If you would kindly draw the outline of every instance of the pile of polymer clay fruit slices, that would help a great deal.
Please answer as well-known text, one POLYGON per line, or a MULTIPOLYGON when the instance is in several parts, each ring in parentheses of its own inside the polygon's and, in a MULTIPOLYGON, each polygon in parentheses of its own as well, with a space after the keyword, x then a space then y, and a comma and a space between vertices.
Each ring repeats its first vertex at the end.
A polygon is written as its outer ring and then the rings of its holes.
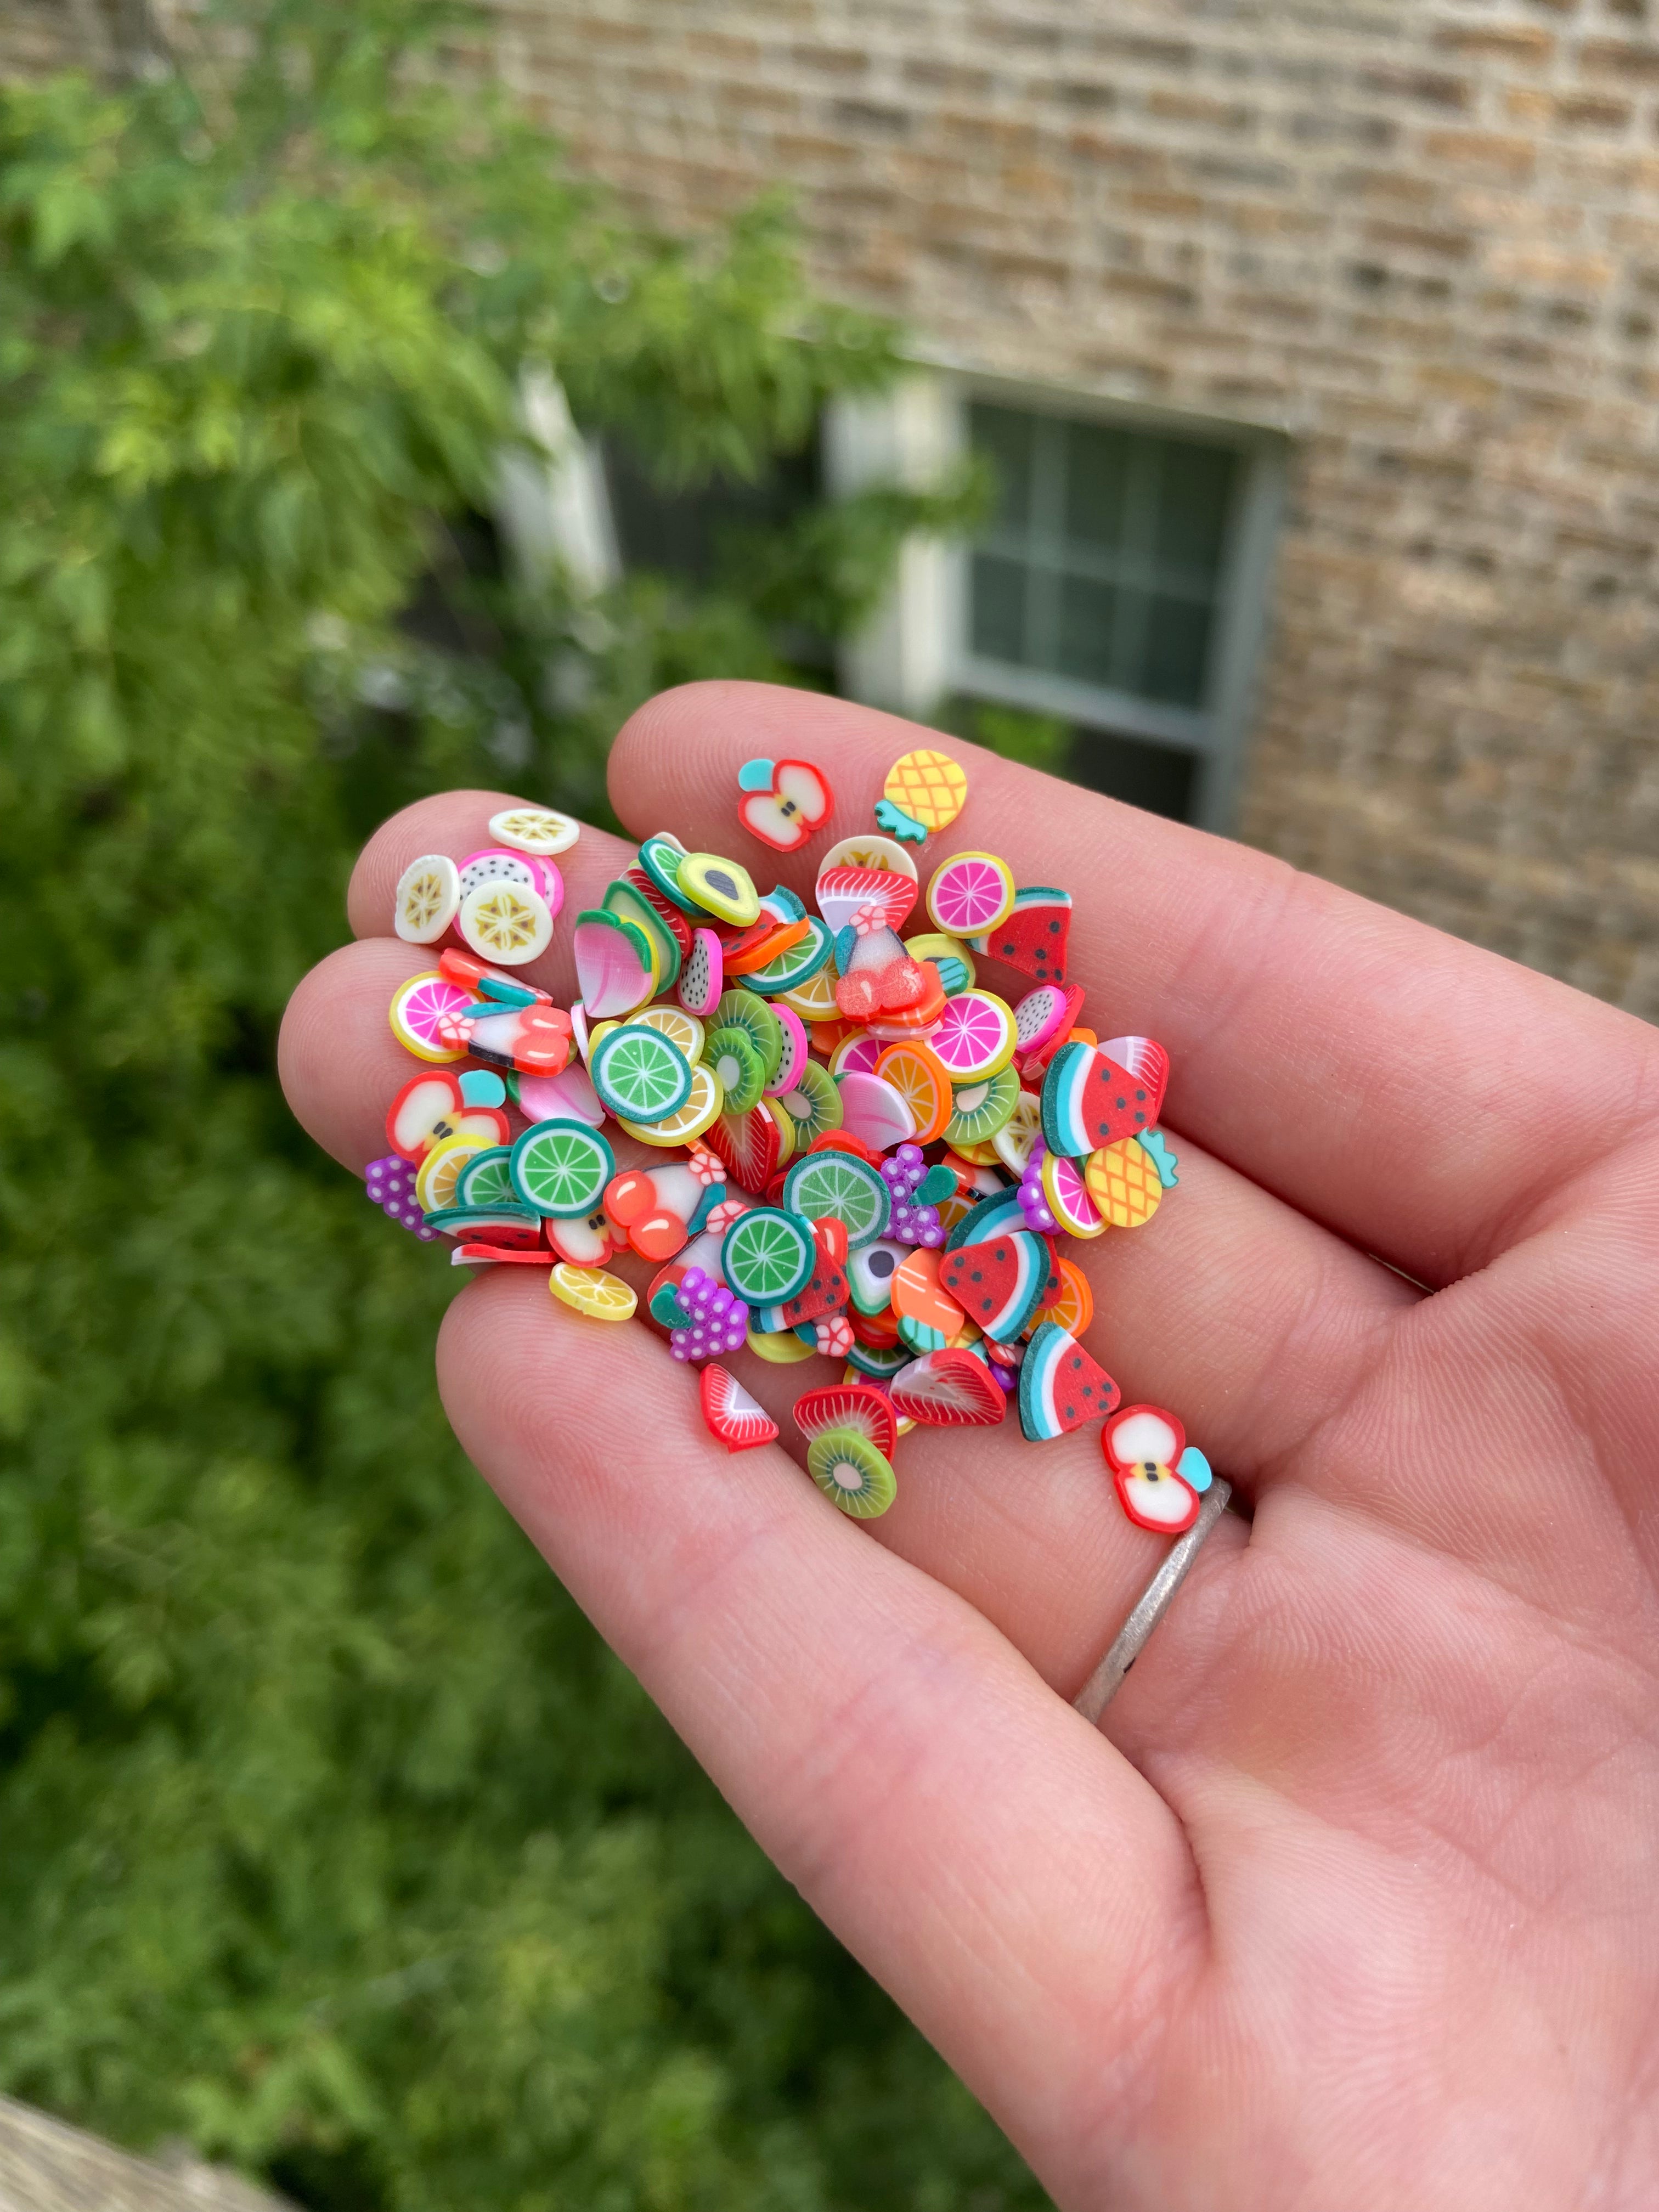
MULTIPOLYGON (((953 852, 930 871, 924 928, 907 936, 921 890, 911 852, 960 812, 966 777, 945 754, 917 751, 894 765, 876 815, 883 832, 837 842, 819 865, 813 911, 782 886, 762 895, 742 865, 657 833, 573 928, 580 998, 567 1012, 514 973, 548 948, 564 896, 556 856, 577 841, 580 826, 554 810, 520 806, 491 817, 492 845, 461 860, 424 855, 398 881, 395 929, 408 942, 439 947, 437 966, 402 983, 389 1009, 393 1033, 422 1066, 394 1098, 386 1121, 392 1152, 367 1170, 369 1197, 419 1237, 456 1239, 453 1264, 539 1266, 556 1299, 596 1321, 645 1320, 699 1376, 703 1421, 732 1451, 776 1440, 777 1425, 720 1361, 744 1347, 779 1365, 824 1356, 845 1364, 840 1383, 807 1389, 793 1408, 813 1479, 845 1513, 871 1518, 892 1504, 896 1440, 916 1425, 996 1425, 1013 1401, 1024 1438, 1045 1442, 1097 1419, 1121 1504, 1133 1522, 1170 1535, 1192 1526, 1212 1471, 1170 1413, 1132 1406, 1080 1343, 1093 1313, 1089 1283, 1062 1244, 1146 1224, 1177 1176, 1157 1123, 1169 1068, 1163 1047, 1139 1036, 1097 1039, 1066 970, 1071 896, 1051 887, 1019 887, 994 854, 953 852), (605 1266, 623 1249, 659 1267, 643 1298, 605 1266), (605 1129, 611 1120, 661 1160, 619 1170, 605 1129), (1032 985, 1013 1005, 977 981, 985 958, 1032 985)), ((830 786, 811 763, 754 762, 740 773, 742 825, 775 850, 793 851, 830 817, 830 786)))

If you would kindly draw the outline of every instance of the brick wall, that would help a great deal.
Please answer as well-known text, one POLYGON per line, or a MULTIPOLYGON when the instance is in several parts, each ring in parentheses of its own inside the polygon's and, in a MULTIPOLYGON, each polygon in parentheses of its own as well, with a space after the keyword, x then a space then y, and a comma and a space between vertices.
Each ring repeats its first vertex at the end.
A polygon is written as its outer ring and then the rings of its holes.
POLYGON ((956 357, 991 372, 1284 427, 1294 438, 1292 495, 1239 826, 1246 836, 1308 866, 1659 1018, 1659 663, 1655 649, 1659 283, 1659 28, 1643 0, 1296 4, 1224 0, 496 0, 502 67, 577 157, 668 222, 694 223, 781 179, 799 190, 820 278, 841 294, 894 311, 956 357))

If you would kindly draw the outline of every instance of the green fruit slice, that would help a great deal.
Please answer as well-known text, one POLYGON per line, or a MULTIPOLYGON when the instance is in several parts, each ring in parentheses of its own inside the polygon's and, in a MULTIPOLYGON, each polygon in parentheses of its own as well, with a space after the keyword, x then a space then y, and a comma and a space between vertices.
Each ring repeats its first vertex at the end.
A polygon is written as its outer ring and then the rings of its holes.
POLYGON ((763 968, 750 972, 744 979, 750 991, 769 996, 799 988, 829 963, 834 941, 827 925, 816 916, 803 916, 809 923, 808 934, 763 968))
POLYGON ((847 1354, 848 1363, 860 1372, 876 1379, 889 1379, 911 1363, 915 1355, 908 1347, 902 1344, 889 1347, 872 1347, 855 1340, 847 1354))
POLYGON ((880 1174, 868 1163, 851 1154, 828 1149, 796 1160, 786 1175, 782 1196, 788 1211, 811 1222, 833 1217, 842 1221, 847 1229, 849 1253, 873 1242, 885 1231, 890 1215, 890 1194, 880 1174))
POLYGON ((765 1066, 749 1031, 733 1024, 715 1029, 706 1040, 702 1057, 721 1083, 726 1112, 744 1113, 759 1103, 766 1079, 765 1066))
POLYGON ((741 1215, 728 1231, 721 1245, 720 1269, 733 1291, 750 1305, 778 1304, 793 1297, 811 1277, 816 1263, 817 1246, 805 1222, 791 1212, 771 1207, 757 1207, 741 1215))
POLYGON ((764 1081, 769 1081, 781 1063, 786 1043, 783 1030, 773 1009, 750 990, 735 988, 722 994, 715 1007, 712 1025, 715 1029, 735 1025, 746 1030, 763 1063, 764 1081))
POLYGON ((542 1214, 558 1218, 576 1217, 593 1212, 615 1172, 614 1157, 606 1139, 583 1122, 561 1119, 536 1123, 524 1132, 512 1149, 510 1169, 513 1185, 521 1200, 542 1214))
POLYGON ((475 1154, 461 1170, 455 1182, 454 1204, 460 1207, 473 1210, 492 1210, 499 1205, 516 1206, 519 1202, 510 1174, 511 1146, 491 1146, 475 1154))
POLYGON ((605 1105, 617 1116, 651 1124, 677 1114, 691 1091, 691 1066, 674 1042, 654 1027, 641 1024, 628 1024, 608 1032, 593 1049, 589 1071, 593 1087, 605 1105))
POLYGON ((828 1070, 817 1061, 807 1060, 799 1070, 790 1090, 779 1095, 775 1102, 788 1115, 795 1131, 796 1151, 805 1151, 818 1137, 842 1126, 843 1109, 839 1089, 828 1070))
POLYGON ((807 1464, 813 1479, 841 1510, 856 1518, 877 1517, 891 1505, 896 1495, 896 1479, 890 1464, 873 1443, 851 1429, 833 1429, 822 1433, 808 1446, 807 1464))
POLYGON ((602 908, 641 929, 657 946, 660 972, 659 990, 671 989, 679 977, 682 958, 679 945, 662 919, 634 886, 618 878, 607 885, 602 897, 602 908))
POLYGON ((952 1146, 989 1141, 1012 1118, 1022 1091, 1017 1071, 1011 1065, 988 1079, 952 1086, 953 1112, 944 1133, 945 1142, 952 1146))
POLYGON ((678 889, 678 865, 685 855, 685 848, 666 833, 659 833, 646 839, 639 848, 639 863, 664 895, 687 914, 697 915, 700 911, 696 901, 678 889))

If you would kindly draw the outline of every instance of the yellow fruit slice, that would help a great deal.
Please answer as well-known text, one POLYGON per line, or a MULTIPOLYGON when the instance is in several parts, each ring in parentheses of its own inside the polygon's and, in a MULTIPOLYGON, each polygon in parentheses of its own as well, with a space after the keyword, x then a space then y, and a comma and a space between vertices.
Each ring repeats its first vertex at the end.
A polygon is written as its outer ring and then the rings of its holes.
MULTIPOLYGON (((631 1015, 630 1019, 635 1024, 650 1027, 670 1039, 694 1067, 702 1056, 705 1036, 704 1025, 699 1018, 672 1004, 650 1005, 631 1015)), ((597 1039, 598 1027, 592 1034, 597 1039)))
POLYGON ((805 1023, 815 1024, 837 1019, 839 1012, 835 994, 834 962, 829 963, 800 987, 777 994, 776 1003, 793 1011, 805 1023))
POLYGON ((619 1125, 629 1136, 653 1146, 665 1147, 684 1145, 703 1133, 719 1115, 722 1104, 722 1091, 717 1078, 706 1064, 699 1063, 691 1067, 691 1090, 678 1113, 659 1122, 648 1125, 618 1117, 619 1125))
POLYGON ((599 1268, 577 1267, 562 1261, 552 1267, 550 1277, 550 1291, 560 1302, 592 1318, 610 1322, 625 1321, 634 1316, 637 1303, 635 1291, 617 1278, 599 1268))
POLYGON ((556 810, 534 807, 507 808, 489 817, 489 832, 498 844, 536 855, 550 858, 574 845, 580 835, 580 824, 572 817, 556 810))
POLYGON ((1130 1229, 1145 1224, 1160 1204, 1164 1188, 1154 1162, 1136 1138, 1129 1137, 1097 1150, 1090 1155, 1084 1168, 1085 1186, 1108 1224, 1130 1229))
POLYGON ((456 1203, 455 1188, 461 1170, 478 1152, 489 1148, 490 1139, 459 1135, 440 1140, 424 1157, 416 1176, 416 1196, 423 1212, 433 1212, 456 1203))
POLYGON ((976 1143, 962 1143, 952 1147, 957 1157, 970 1165, 981 1167, 994 1166, 1000 1164, 1000 1157, 993 1139, 976 1143))
POLYGON ((797 1364, 816 1356, 815 1348, 797 1337, 792 1330, 768 1333, 757 1332, 751 1328, 746 1338, 747 1347, 769 1364, 797 1364))
POLYGON ((462 900, 456 924, 468 947, 482 959, 500 966, 520 966, 539 956, 551 939, 553 923, 550 908, 538 893, 502 878, 478 883, 462 900))
POLYGON ((905 755, 889 769, 883 796, 931 832, 951 826, 960 812, 967 797, 967 777, 958 763, 942 752, 924 748, 905 755))

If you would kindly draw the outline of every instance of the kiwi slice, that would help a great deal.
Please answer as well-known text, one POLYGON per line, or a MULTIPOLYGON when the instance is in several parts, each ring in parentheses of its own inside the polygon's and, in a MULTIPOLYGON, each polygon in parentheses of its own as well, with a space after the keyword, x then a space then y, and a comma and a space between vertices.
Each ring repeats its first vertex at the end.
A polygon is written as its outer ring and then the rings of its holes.
POLYGON ((763 1060, 749 1030, 733 1023, 712 1030, 705 1042, 702 1057, 722 1085, 724 1112, 736 1114, 746 1113, 760 1102, 767 1076, 763 1060))
POLYGON ((760 996, 746 989, 738 988, 724 992, 716 1005, 711 1026, 715 1030, 732 1026, 743 1029, 748 1035, 763 1066, 763 1082, 769 1081, 781 1063, 786 1043, 782 1027, 772 1008, 760 996))
POLYGON ((1010 1064, 988 1079, 953 1086, 951 1115, 944 1133, 945 1141, 951 1146, 988 1142, 1012 1119, 1022 1090, 1017 1070, 1010 1064))
POLYGON ((818 1136, 842 1127, 843 1110, 839 1088, 827 1069, 817 1061, 808 1060, 799 1070, 793 1087, 774 1102, 781 1107, 793 1127, 796 1153, 805 1152, 818 1136))
POLYGON ((634 886, 619 878, 607 884, 601 901, 605 909, 641 929, 658 949, 660 976, 659 990, 669 990, 678 979, 682 959, 679 945, 659 915, 634 886))
POLYGON ((808 1470, 820 1487, 845 1514, 860 1518, 875 1517, 889 1509, 896 1495, 896 1480, 890 1463, 873 1443, 853 1429, 841 1428, 823 1431, 811 1441, 807 1455, 808 1470))

